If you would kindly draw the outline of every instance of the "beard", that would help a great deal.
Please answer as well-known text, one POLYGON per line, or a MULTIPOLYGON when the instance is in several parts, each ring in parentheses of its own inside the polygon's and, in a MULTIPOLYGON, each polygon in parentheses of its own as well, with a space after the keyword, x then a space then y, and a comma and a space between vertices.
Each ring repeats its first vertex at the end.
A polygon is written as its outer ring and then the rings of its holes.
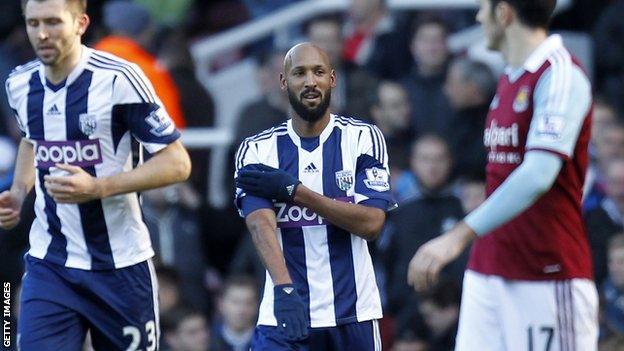
MULTIPOLYGON (((295 93, 289 89, 287 89, 289 101, 295 112, 304 120, 311 123, 320 120, 325 114, 329 106, 331 98, 331 89, 328 89, 325 94, 321 98, 320 103, 315 107, 311 108, 307 106, 301 101, 301 97, 297 97, 295 93)), ((304 91, 301 95, 301 96, 308 92, 304 91)))

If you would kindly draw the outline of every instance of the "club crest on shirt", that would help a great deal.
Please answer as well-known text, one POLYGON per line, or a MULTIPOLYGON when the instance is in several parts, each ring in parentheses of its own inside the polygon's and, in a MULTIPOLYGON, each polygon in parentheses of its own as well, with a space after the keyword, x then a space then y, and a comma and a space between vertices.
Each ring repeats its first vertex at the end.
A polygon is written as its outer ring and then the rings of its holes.
POLYGON ((389 191, 390 189, 389 178, 389 174, 385 169, 374 167, 365 169, 366 177, 364 181, 365 185, 369 188, 376 191, 380 192, 389 191))
POLYGON ((96 115, 83 113, 79 115, 79 119, 80 129, 85 136, 89 136, 91 135, 95 132, 97 125, 96 119, 96 115))
POLYGON ((352 186, 354 184, 354 180, 353 173, 351 170, 343 170, 335 173, 336 182, 340 190, 347 192, 352 186))
POLYGON ((522 86, 519 90, 519 91, 514 100, 512 107, 514 112, 519 113, 524 111, 528 108, 529 104, 529 94, 530 90, 528 86, 522 86))

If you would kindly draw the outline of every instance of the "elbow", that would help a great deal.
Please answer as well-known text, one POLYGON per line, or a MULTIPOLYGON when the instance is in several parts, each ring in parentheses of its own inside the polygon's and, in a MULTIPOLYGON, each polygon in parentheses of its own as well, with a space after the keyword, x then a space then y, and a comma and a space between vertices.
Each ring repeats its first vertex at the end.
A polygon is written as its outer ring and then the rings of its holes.
POLYGON ((175 161, 171 163, 174 173, 175 182, 181 182, 185 181, 190 177, 192 166, 190 158, 186 150, 182 149, 174 159, 175 161))
POLYGON ((367 221, 362 229, 361 234, 364 239, 368 241, 373 241, 377 239, 381 233, 384 225, 385 219, 385 214, 382 210, 376 209, 373 215, 371 215, 369 221, 367 221))
POLYGON ((187 152, 185 152, 183 158, 180 163, 179 170, 180 181, 186 181, 190 176, 192 169, 192 164, 189 156, 187 152))
POLYGON ((541 196, 542 195, 551 189, 556 179, 556 175, 552 176, 553 177, 545 175, 541 177, 535 177, 533 178, 534 188, 537 196, 541 196))

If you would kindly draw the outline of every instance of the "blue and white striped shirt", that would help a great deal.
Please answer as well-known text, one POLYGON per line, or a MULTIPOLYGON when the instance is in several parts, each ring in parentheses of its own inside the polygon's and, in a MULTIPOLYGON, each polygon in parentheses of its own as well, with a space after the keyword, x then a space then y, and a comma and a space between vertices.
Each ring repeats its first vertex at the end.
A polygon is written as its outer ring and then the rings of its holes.
MULTIPOLYGON (((382 313, 379 293, 366 240, 330 223, 312 211, 292 204, 274 203, 246 195, 241 189, 237 189, 236 202, 243 217, 258 207, 275 209, 278 225, 277 235, 283 251, 287 267, 299 293, 309 307, 311 327, 327 327, 382 318, 382 313), (250 208, 249 202, 256 203, 250 208)), ((305 186, 318 193, 331 198, 386 209, 395 205, 390 193, 390 183, 385 140, 377 127, 354 119, 332 115, 329 123, 318 138, 301 138, 294 132, 291 120, 244 140, 236 155, 236 172, 247 165, 259 163, 284 170, 297 177, 305 186)), ((260 308, 258 324, 276 326, 273 310, 273 284, 267 271, 264 293, 260 308)))
POLYGON ((8 98, 24 137, 33 143, 35 154, 36 182, 35 218, 30 231, 30 255, 69 267, 89 270, 121 268, 146 260, 154 255, 147 228, 143 222, 137 193, 125 194, 79 204, 57 204, 43 186, 44 175, 62 175, 66 173, 53 166, 58 162, 80 166, 94 177, 105 177, 133 169, 132 140, 136 140, 151 153, 157 152, 179 137, 179 133, 155 93, 151 84, 137 66, 110 54, 83 47, 80 61, 62 84, 54 85, 46 80, 43 65, 37 60, 18 67, 10 74, 6 82, 8 98))

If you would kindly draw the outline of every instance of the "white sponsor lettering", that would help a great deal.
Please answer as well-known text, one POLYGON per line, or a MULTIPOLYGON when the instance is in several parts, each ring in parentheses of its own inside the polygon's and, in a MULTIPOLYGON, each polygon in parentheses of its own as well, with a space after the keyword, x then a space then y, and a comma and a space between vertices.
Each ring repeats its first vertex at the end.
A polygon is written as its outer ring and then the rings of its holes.
POLYGON ((92 143, 84 145, 79 141, 77 141, 73 144, 59 145, 46 146, 48 145, 38 145, 36 149, 36 161, 39 162, 45 163, 49 162, 70 164, 84 162, 96 161, 100 159, 100 151, 96 144, 92 143))
POLYGON ((288 206, 284 203, 274 203, 278 210, 277 217, 277 223, 294 222, 305 221, 309 223, 311 222, 315 222, 322 226, 324 218, 320 216, 314 212, 305 207, 293 206, 288 206))
POLYGON ((491 148, 494 152, 498 146, 508 146, 519 147, 519 128, 517 123, 513 123, 510 127, 498 127, 496 120, 492 120, 489 127, 485 129, 484 136, 484 145, 491 148))

